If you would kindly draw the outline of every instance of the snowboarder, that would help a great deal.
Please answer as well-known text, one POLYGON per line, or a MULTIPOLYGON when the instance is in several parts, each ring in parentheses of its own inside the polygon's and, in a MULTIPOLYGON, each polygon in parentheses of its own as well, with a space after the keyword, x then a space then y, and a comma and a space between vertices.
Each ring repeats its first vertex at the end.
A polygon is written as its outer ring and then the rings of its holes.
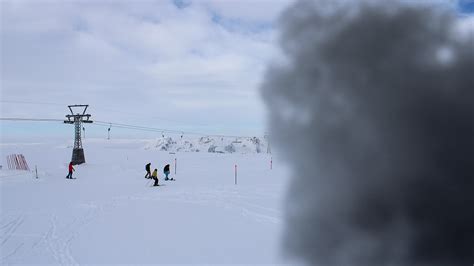
POLYGON ((159 182, 157 174, 157 169, 154 169, 153 173, 151 177, 153 178, 155 182, 153 186, 159 186, 158 182, 159 182))
POLYGON ((69 163, 69 164, 68 168, 69 172, 67 176, 65 177, 68 179, 72 179, 72 174, 74 170, 75 172, 75 169, 74 169, 72 161, 69 163))
POLYGON ((151 173, 150 169, 151 163, 150 163, 146 164, 146 165, 145 169, 147 173, 146 172, 145 178, 151 178, 151 173))
MULTIPOLYGON (((168 164, 164 167, 163 171, 165 175, 165 181, 169 180, 168 175, 169 177, 170 171, 170 165, 168 164)), ((173 178, 170 179, 173 180, 173 178)))

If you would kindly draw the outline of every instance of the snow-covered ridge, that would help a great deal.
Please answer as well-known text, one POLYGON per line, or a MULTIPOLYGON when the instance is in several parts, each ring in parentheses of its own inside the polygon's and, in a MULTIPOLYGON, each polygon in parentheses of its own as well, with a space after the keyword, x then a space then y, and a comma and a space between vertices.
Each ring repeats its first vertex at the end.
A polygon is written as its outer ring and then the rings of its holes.
POLYGON ((267 153, 268 144, 266 140, 255 137, 243 137, 231 138, 211 137, 205 136, 207 137, 200 137, 193 139, 188 139, 167 137, 159 138, 150 142, 145 145, 145 149, 156 149, 161 151, 178 152, 199 152, 222 153, 267 153))

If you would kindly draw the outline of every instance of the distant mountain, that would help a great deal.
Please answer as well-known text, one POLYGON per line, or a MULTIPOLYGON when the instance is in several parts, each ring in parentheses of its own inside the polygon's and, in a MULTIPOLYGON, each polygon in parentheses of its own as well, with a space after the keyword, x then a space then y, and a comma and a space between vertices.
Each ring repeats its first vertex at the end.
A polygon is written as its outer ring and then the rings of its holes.
POLYGON ((178 138, 174 139, 171 137, 163 137, 149 142, 145 145, 145 149, 157 149, 161 151, 178 152, 199 152, 222 153, 267 153, 268 144, 266 140, 255 137, 222 138, 220 137, 201 137, 194 139, 188 139, 178 138))

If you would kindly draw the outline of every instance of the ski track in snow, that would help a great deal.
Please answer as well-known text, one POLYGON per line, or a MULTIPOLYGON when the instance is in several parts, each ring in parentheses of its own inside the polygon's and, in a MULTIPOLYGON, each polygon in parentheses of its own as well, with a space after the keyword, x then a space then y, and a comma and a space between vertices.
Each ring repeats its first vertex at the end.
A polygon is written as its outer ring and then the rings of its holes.
POLYGON ((58 235, 57 215, 53 214, 50 219, 51 225, 48 231, 42 239, 47 246, 49 250, 58 264, 63 265, 79 265, 71 254, 70 247, 69 247, 72 237, 65 241, 63 237, 59 236, 58 235))
POLYGON ((92 202, 76 204, 74 207, 82 209, 87 209, 87 214, 76 216, 71 223, 65 225, 61 228, 59 228, 56 214, 52 215, 51 220, 51 226, 49 230, 41 240, 46 244, 57 263, 64 265, 80 265, 73 256, 71 250, 71 243, 80 232, 81 229, 91 223, 99 215, 105 210, 107 209, 116 207, 116 202, 113 200, 100 205, 92 202))
POLYGON ((15 235, 15 233, 19 227, 23 224, 24 220, 24 217, 25 216, 21 215, 7 222, 2 222, 1 225, 0 230, 1 234, 0 238, 2 242, 1 243, 0 251, 2 256, 0 260, 2 264, 10 257, 11 257, 17 253, 24 244, 23 242, 19 243, 14 249, 13 251, 8 254, 4 256, 4 247, 11 237, 15 235))
POLYGON ((11 237, 21 225, 24 221, 24 216, 22 215, 14 219, 1 226, 1 230, 2 234, 1 238, 2 240, 1 244, 3 247, 11 237))
POLYGON ((31 244, 31 249, 24 249, 22 255, 30 255, 34 252, 46 250, 51 254, 57 264, 64 265, 80 265, 72 254, 71 248, 71 244, 75 237, 79 234, 81 229, 90 223, 105 210, 116 207, 116 200, 114 199, 101 205, 89 202, 77 204, 74 206, 69 206, 70 210, 87 209, 86 214, 82 214, 75 216, 71 222, 62 226, 59 221, 58 215, 54 213, 50 215, 49 224, 49 228, 42 234, 16 234, 17 229, 24 223, 25 217, 30 214, 47 213, 44 211, 40 212, 34 211, 30 213, 27 212, 8 220, 6 217, 15 215, 2 215, 0 229, 0 233, 2 257, 0 261, 2 265, 12 263, 7 261, 14 256, 26 244, 22 242, 15 247, 13 251, 6 255, 3 255, 4 251, 4 245, 6 245, 10 238, 15 237, 21 238, 28 237, 40 239, 31 244))
POLYGON ((152 192, 145 196, 139 193, 125 197, 113 197, 108 201, 101 204, 97 202, 91 202, 77 203, 67 208, 70 210, 86 210, 85 214, 79 213, 68 223, 61 219, 57 213, 50 214, 49 222, 49 226, 43 234, 18 234, 14 233, 21 227, 28 215, 35 215, 48 213, 46 210, 40 211, 24 212, 19 215, 18 214, 2 215, 2 221, 0 229, 2 250, 11 238, 14 237, 22 238, 26 237, 39 238, 31 245, 31 249, 25 248, 25 243, 21 242, 15 246, 11 252, 5 255, 2 251, 1 264, 9 264, 14 262, 9 260, 19 256, 32 255, 33 252, 41 252, 45 250, 49 252, 56 263, 60 265, 80 265, 74 256, 71 249, 71 245, 75 237, 80 233, 81 229, 89 224, 103 212, 109 209, 114 208, 121 202, 129 202, 129 200, 150 201, 162 201, 175 202, 187 204, 196 204, 202 206, 212 206, 236 212, 245 217, 263 223, 280 224, 282 219, 282 215, 281 211, 273 208, 251 202, 267 196, 257 193, 243 195, 232 189, 182 189, 178 191, 167 191, 159 194, 152 192), (6 217, 14 217, 9 219, 6 217))
POLYGON ((258 194, 254 196, 244 196, 240 194, 233 194, 234 191, 218 190, 203 190, 201 191, 183 191, 168 193, 164 195, 162 194, 157 194, 150 196, 133 196, 128 199, 148 201, 165 201, 192 204, 196 204, 202 206, 212 206, 238 212, 243 216, 253 218, 255 221, 264 223, 266 222, 274 224, 280 224, 282 220, 282 214, 279 210, 250 202, 245 199, 251 199, 260 198, 258 194))

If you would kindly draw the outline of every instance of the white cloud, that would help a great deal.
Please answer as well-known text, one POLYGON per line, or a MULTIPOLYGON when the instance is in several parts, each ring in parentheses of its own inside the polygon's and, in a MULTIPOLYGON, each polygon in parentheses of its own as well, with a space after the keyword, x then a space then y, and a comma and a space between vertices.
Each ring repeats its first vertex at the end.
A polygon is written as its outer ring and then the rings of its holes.
MULTIPOLYGON (((279 11, 289 3, 282 1, 196 1, 185 8, 178 9, 172 1, 104 2, 82 1, 7 2, 2 1, 1 32, 2 57, 1 61, 2 99, 65 103, 90 103, 94 115, 103 119, 117 120, 116 115, 104 109, 119 109, 124 105, 133 112, 146 114, 159 112, 163 117, 172 116, 189 125, 223 123, 227 116, 236 117, 236 121, 248 122, 256 133, 265 130, 261 106, 257 91, 263 69, 267 62, 277 54, 275 40, 276 32, 274 23, 279 11), (225 107, 226 105, 243 107, 240 113, 225 107), (207 107, 200 113, 195 111, 203 106, 207 107)), ((2 104, 2 116, 63 116, 67 110, 56 107, 38 111, 37 106, 2 104)), ((146 120, 122 117, 129 122, 146 123, 146 120)), ((229 132, 245 125, 236 124, 225 129, 229 132)))

